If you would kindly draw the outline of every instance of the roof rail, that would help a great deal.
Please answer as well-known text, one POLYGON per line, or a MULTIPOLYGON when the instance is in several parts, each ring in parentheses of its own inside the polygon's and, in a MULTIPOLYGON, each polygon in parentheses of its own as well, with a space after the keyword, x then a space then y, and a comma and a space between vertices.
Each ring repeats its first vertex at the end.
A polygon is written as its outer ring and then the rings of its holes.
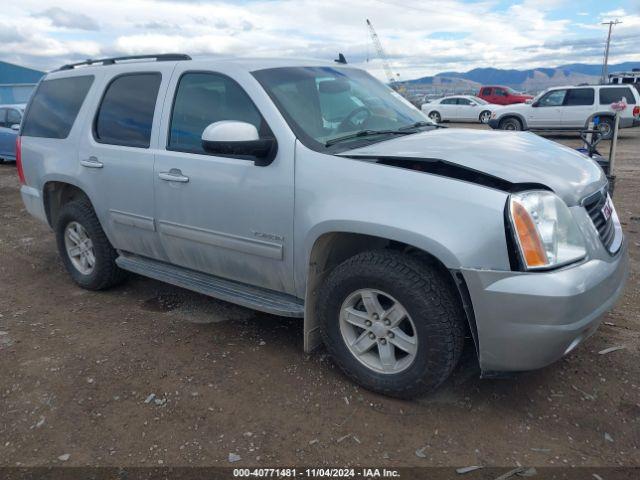
POLYGON ((71 70, 79 66, 99 64, 104 65, 113 65, 121 61, 137 60, 152 59, 156 61, 176 61, 191 60, 191 56, 184 54, 176 54, 171 53, 167 54, 158 54, 136 55, 96 59, 88 59, 82 62, 67 64, 59 68, 58 71, 67 70, 71 70))

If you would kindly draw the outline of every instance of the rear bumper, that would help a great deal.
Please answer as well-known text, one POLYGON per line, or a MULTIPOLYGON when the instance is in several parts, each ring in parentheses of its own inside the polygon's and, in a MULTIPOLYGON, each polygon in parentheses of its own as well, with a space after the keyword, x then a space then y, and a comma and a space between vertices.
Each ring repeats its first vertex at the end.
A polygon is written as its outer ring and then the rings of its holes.
POLYGON ((628 273, 627 246, 625 241, 616 256, 608 259, 593 259, 571 267, 549 272, 505 272, 469 269, 462 270, 471 297, 477 326, 480 365, 483 371, 523 371, 541 368, 554 362, 569 352, 596 330, 600 323, 602 315, 612 308, 623 289, 628 273))
POLYGON ((23 202, 27 211, 33 216, 46 223, 48 222, 45 210, 41 191, 35 188, 24 185, 22 185, 20 191, 23 202))
POLYGON ((640 126, 640 119, 636 118, 621 117, 620 120, 620 128, 629 128, 636 127, 640 126))

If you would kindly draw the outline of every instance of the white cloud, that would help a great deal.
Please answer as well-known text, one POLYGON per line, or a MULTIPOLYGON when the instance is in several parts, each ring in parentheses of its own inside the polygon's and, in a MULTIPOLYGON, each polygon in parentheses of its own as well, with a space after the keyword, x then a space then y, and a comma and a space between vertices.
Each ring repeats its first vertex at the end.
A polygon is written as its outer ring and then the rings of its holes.
POLYGON ((95 30, 99 30, 99 26, 97 22, 86 14, 68 11, 58 7, 51 7, 41 12, 33 14, 34 17, 40 17, 49 19, 52 25, 59 28, 86 30, 90 31, 95 30))
MULTIPOLYGON (((12 39, 0 42, 0 59, 42 68, 53 68, 63 63, 95 56, 160 52, 182 52, 194 55, 310 57, 330 59, 342 51, 350 62, 360 64, 382 78, 383 74, 380 61, 365 62, 367 56, 376 57, 365 24, 365 17, 370 18, 378 33, 395 71, 408 78, 450 70, 466 70, 477 67, 528 68, 540 65, 541 58, 549 66, 565 63, 575 50, 570 45, 573 40, 607 34, 597 15, 581 26, 553 15, 556 9, 570 4, 568 0, 522 0, 503 10, 497 9, 495 0, 471 3, 460 0, 323 0, 256 0, 240 3, 228 1, 148 0, 55 0, 21 0, 4 7, 0 12, 0 32, 11 32, 12 39), (436 32, 448 32, 446 37, 428 38, 436 32), (561 46, 549 46, 550 40, 566 43, 561 46), (89 31, 99 25, 100 31, 89 31)), ((615 32, 620 34, 638 28, 640 15, 625 15, 615 32)), ((572 57, 571 62, 597 63, 602 55, 583 51, 584 55, 572 57)), ((624 52, 625 58, 640 59, 640 53, 624 52)), ((616 60, 614 47, 612 62, 616 60)))

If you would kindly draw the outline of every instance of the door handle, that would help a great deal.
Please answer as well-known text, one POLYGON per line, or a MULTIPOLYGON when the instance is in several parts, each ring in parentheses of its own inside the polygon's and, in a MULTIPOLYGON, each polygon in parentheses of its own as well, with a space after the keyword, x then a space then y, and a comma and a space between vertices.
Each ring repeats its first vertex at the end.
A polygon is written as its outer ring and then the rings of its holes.
POLYGON ((103 168, 104 164, 102 162, 98 161, 97 157, 91 155, 88 159, 84 159, 80 161, 80 164, 85 167, 92 168, 103 168))
POLYGON ((180 169, 173 168, 167 172, 160 172, 158 176, 161 179, 165 181, 185 183, 189 182, 189 177, 183 175, 180 169))

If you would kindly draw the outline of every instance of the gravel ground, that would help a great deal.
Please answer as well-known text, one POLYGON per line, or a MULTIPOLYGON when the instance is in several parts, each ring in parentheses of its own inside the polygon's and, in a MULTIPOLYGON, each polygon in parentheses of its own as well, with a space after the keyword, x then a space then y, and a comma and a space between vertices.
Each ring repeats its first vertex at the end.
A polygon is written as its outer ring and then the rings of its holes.
MULTIPOLYGON (((233 466, 314 465, 438 466, 493 465, 579 466, 640 465, 640 194, 640 129, 622 133, 615 201, 630 245, 631 275, 624 295, 596 334, 567 357, 548 368, 506 380, 480 380, 470 348, 455 374, 436 394, 414 401, 398 401, 364 391, 345 379, 323 352, 308 356, 302 352, 302 322, 258 313, 141 277, 133 277, 122 287, 99 293, 84 291, 72 284, 58 257, 52 232, 26 214, 19 197, 14 165, 0 165, 0 401, 0 465, 146 466, 211 465, 233 466), (625 348, 603 355, 597 353, 613 345, 625 348)), ((562 135, 549 138, 574 147, 579 143, 574 137, 562 135)))

